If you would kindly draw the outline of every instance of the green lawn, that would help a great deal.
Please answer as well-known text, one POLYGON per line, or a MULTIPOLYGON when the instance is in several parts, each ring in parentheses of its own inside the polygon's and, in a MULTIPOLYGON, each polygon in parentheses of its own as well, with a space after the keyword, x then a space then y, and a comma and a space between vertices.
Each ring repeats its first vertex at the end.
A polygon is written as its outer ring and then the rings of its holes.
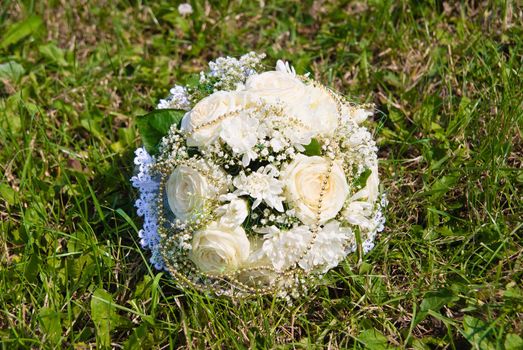
POLYGON ((523 349, 523 10, 516 1, 405 1, 286 1, 282 0, 193 2, 194 14, 181 18, 175 1, 59 1, 0 1, 0 340, 3 349, 30 348, 294 348, 523 349), (380 175, 389 199, 386 230, 378 237, 376 248, 364 257, 351 256, 343 265, 328 273, 317 292, 290 305, 278 299, 262 298, 251 301, 221 299, 177 289, 169 276, 150 267, 148 254, 139 248, 137 229, 141 223, 132 206, 137 194, 128 181, 133 173, 133 150, 141 144, 136 128, 136 116, 152 110, 172 85, 205 68, 207 61, 221 55, 237 56, 252 50, 267 53, 270 66, 279 58, 290 60, 300 74, 307 72, 356 101, 375 103, 379 111, 369 124, 380 146, 380 175))

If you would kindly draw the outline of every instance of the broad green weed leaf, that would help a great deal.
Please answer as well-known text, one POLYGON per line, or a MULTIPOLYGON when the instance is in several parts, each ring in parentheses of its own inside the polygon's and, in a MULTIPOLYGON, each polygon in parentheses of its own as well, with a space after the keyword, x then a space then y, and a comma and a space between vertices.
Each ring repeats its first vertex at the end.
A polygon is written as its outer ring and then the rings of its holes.
POLYGON ((28 262, 25 266, 24 275, 27 280, 32 283, 34 283, 37 279, 37 278, 39 271, 39 266, 41 262, 37 254, 32 254, 31 257, 28 262))
POLYGON ((507 299, 519 300, 523 300, 523 291, 518 287, 516 283, 512 281, 507 284, 506 289, 503 293, 503 297, 507 299))
POLYGON ((387 339, 382 333, 375 329, 368 329, 363 331, 362 331, 358 337, 358 340, 364 344, 366 349, 375 350, 379 350, 394 349, 390 347, 387 339))
POLYGON ((458 300, 459 298, 453 294, 451 290, 444 288, 437 291, 433 291, 425 293, 424 298, 421 303, 420 310, 416 316, 414 323, 417 324, 423 320, 427 315, 429 310, 437 312, 444 306, 448 304, 458 300))
POLYGON ((5 48, 10 45, 18 42, 37 31, 42 24, 42 20, 40 17, 33 15, 20 22, 13 24, 3 36, 0 44, 0 48, 5 48))
POLYGON ((24 70, 23 66, 18 63, 13 61, 9 61, 9 62, 1 64, 0 65, 0 79, 7 79, 14 82, 19 82, 21 78, 25 73, 25 68, 24 70))
POLYGON ((417 350, 430 350, 431 348, 426 344, 424 344, 423 339, 414 339, 412 343, 412 349, 417 350))
POLYGON ((147 325, 143 324, 138 327, 134 329, 131 335, 128 339, 124 344, 124 348, 129 349, 139 349, 150 348, 152 343, 152 339, 151 335, 148 331, 147 325))
POLYGON ((49 43, 44 45, 39 46, 39 52, 45 57, 52 62, 60 66, 67 66, 68 62, 66 61, 64 51, 53 43, 49 43))
POLYGON ((488 350, 493 350, 497 348, 494 345, 488 338, 489 333, 495 329, 488 326, 488 324, 481 320, 468 315, 463 318, 464 335, 467 340, 473 345, 475 349, 488 350))
POLYGON ((102 288, 99 288, 93 293, 91 301, 91 316, 96 328, 97 336, 97 343, 98 347, 103 348, 110 347, 111 341, 111 337, 110 333, 113 326, 114 328, 115 310, 114 302, 110 293, 109 293, 102 288))
POLYGON ((433 183, 429 191, 426 192, 427 195, 431 195, 431 200, 436 201, 443 197, 459 180, 459 176, 455 175, 446 175, 439 178, 433 183))
POLYGON ((56 344, 60 341, 62 330, 60 313, 52 309, 47 307, 43 307, 39 312, 38 317, 40 326, 45 336, 51 343, 56 344))
POLYGON ((420 306, 421 311, 427 311, 429 310, 438 311, 445 305, 458 299, 452 292, 451 290, 445 288, 434 292, 428 292, 426 293, 422 302, 420 306))
POLYGON ((106 137, 105 139, 104 133, 100 124, 101 124, 101 118, 97 116, 93 116, 91 115, 85 114, 82 118, 80 122, 81 126, 85 128, 87 130, 95 137, 101 141, 105 141, 106 137))
POLYGON ((10 186, 9 185, 4 183, 0 183, 0 197, 4 199, 8 204, 13 205, 16 203, 17 196, 17 192, 10 186))
POLYGON ((149 298, 150 298, 151 290, 150 286, 151 284, 152 279, 153 278, 148 275, 144 275, 143 280, 138 283, 135 288, 133 293, 133 297, 138 299, 141 300, 145 300, 149 298))
POLYGON ((507 334, 507 335, 504 342, 505 350, 519 350, 523 349, 523 340, 519 335, 515 334, 507 334))

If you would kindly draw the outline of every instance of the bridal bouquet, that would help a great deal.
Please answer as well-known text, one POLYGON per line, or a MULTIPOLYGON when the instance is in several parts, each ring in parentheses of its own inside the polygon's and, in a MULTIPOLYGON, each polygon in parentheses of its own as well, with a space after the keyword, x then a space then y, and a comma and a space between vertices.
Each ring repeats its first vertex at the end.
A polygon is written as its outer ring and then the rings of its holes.
POLYGON ((383 229, 384 218, 381 212, 386 201, 379 191, 377 148, 368 130, 360 124, 373 113, 365 106, 358 106, 347 102, 342 96, 305 75, 298 75, 288 63, 278 61, 275 70, 260 72, 263 55, 250 53, 238 59, 227 57, 209 63, 209 71, 203 72, 186 86, 174 86, 168 98, 160 101, 157 110, 139 118, 137 123, 145 146, 136 150, 137 175, 132 178, 132 184, 141 192, 136 204, 139 215, 144 217, 144 224, 139 233, 142 246, 152 251, 151 261, 156 268, 168 270, 180 285, 232 296, 275 293, 285 297, 300 295, 310 288, 311 281, 339 264, 349 254, 359 249, 363 254, 372 249, 376 234, 383 229))

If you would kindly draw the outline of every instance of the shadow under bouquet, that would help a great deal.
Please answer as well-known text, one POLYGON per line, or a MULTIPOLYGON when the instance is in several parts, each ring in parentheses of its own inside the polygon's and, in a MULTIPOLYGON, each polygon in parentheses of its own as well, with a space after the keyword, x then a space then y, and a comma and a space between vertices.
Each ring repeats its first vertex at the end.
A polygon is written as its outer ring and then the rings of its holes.
POLYGON ((373 248, 376 233, 383 229, 384 219, 382 211, 386 203, 379 190, 377 148, 371 134, 362 124, 372 113, 371 106, 360 106, 350 103, 337 93, 305 75, 298 75, 288 63, 278 60, 275 70, 260 72, 264 55, 249 53, 238 59, 227 57, 209 63, 209 70, 202 73, 186 86, 174 86, 168 98, 160 101, 158 109, 138 119, 138 126, 145 146, 136 150, 137 174, 130 181, 140 191, 136 204, 138 214, 144 218, 143 228, 139 232, 141 245, 152 252, 151 262, 156 268, 168 270, 180 286, 232 296, 272 294, 287 298, 299 296, 311 288, 317 278, 338 265, 349 254, 359 250, 363 254, 373 248))

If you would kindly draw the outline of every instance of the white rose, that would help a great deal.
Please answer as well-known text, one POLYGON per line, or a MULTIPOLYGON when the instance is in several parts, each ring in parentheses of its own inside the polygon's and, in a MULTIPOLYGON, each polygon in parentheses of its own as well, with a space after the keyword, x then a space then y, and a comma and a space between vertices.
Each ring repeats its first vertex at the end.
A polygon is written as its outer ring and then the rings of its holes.
POLYGON ((290 74, 280 71, 269 71, 263 73, 250 76, 247 80, 245 86, 246 90, 257 96, 261 97, 269 103, 274 103, 281 101, 288 105, 295 103, 296 98, 304 95, 305 93, 306 85, 301 80, 290 74))
POLYGON ((191 259, 201 271, 209 273, 219 273, 233 271, 239 268, 246 261, 249 256, 250 250, 250 243, 245 233, 244 229, 240 226, 233 228, 221 225, 213 221, 206 229, 195 232, 192 243, 192 251, 190 255, 191 259))
POLYGON ((288 203, 294 207, 296 211, 296 215, 304 224, 311 225, 317 221, 319 199, 324 180, 327 174, 329 174, 322 199, 320 214, 320 223, 323 223, 335 217, 344 204, 349 192, 349 187, 341 165, 336 160, 330 173, 328 171, 330 160, 317 156, 310 157, 300 154, 286 168, 282 175, 281 179, 285 182, 285 195, 288 203))
POLYGON ((324 89, 307 84, 306 93, 302 101, 295 101, 293 108, 293 113, 298 116, 302 122, 322 135, 332 135, 337 127, 339 122, 339 117, 336 100, 324 89))
POLYGON ((217 208, 216 213, 221 216, 220 220, 220 224, 233 228, 239 226, 244 222, 247 217, 249 213, 247 202, 244 200, 239 198, 235 198, 228 203, 221 206, 217 208))
POLYGON ((219 192, 223 192, 224 189, 217 189, 209 183, 208 179, 197 170, 185 165, 179 165, 174 170, 169 177, 166 186, 166 191, 168 203, 170 208, 177 218, 184 221, 189 219, 194 215, 200 213, 203 209, 206 200, 214 196, 219 192))
POLYGON ((214 141, 219 135, 221 123, 217 119, 221 116, 232 111, 252 107, 256 104, 256 98, 252 95, 244 91, 218 91, 206 97, 196 104, 192 110, 185 114, 181 123, 181 129, 188 132, 187 143, 188 146, 203 146, 208 145, 214 141), (207 126, 201 128, 195 131, 195 129, 209 122, 215 122, 207 126))
POLYGON ((336 102, 332 96, 323 89, 305 84, 294 75, 283 71, 270 71, 260 74, 251 76, 246 83, 246 90, 257 96, 258 96, 271 103, 283 102, 286 113, 302 122, 305 127, 303 131, 314 130, 317 134, 328 135, 332 134, 338 125, 338 114, 336 102))

